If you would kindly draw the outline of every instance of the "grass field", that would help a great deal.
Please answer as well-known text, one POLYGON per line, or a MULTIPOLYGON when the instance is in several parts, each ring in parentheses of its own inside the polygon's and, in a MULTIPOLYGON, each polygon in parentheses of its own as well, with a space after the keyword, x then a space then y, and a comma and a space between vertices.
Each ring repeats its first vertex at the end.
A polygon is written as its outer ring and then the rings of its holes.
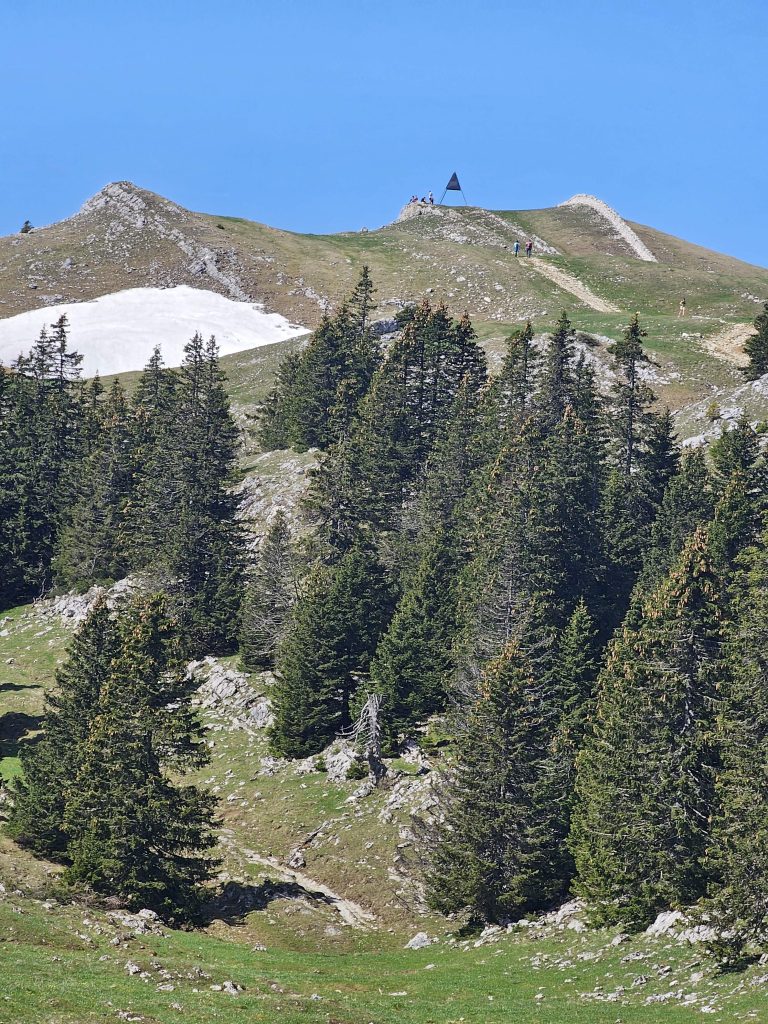
POLYGON ((738 975, 717 975, 705 956, 695 948, 641 937, 611 946, 611 933, 521 930, 494 943, 476 946, 474 941, 442 941, 418 951, 391 948, 391 944, 369 936, 368 947, 344 954, 255 948, 240 942, 236 924, 224 939, 205 932, 173 932, 163 936, 140 936, 112 944, 120 929, 109 924, 98 909, 6 896, 0 903, 0 1024, 79 1024, 133 1020, 148 1022, 275 1022, 314 1024, 509 1024, 606 1024, 661 1021, 677 1024, 704 1012, 714 1021, 763 1020, 768 1007, 764 975, 758 966, 738 975), (239 987, 238 996, 214 988, 228 981, 239 987))
MULTIPOLYGON (((92 1024, 132 1020, 156 1024, 168 1022, 304 1022, 308 1024, 617 1024, 690 1021, 699 1012, 716 1021, 761 1020, 768 1018, 768 973, 758 964, 741 973, 719 975, 702 949, 665 938, 627 937, 613 946, 614 932, 559 930, 552 922, 485 938, 452 936, 450 922, 423 915, 405 901, 392 871, 408 808, 384 815, 388 792, 349 802, 357 782, 331 783, 322 771, 299 773, 289 766, 264 774, 260 765, 267 748, 262 734, 227 728, 227 718, 211 709, 205 713, 213 758, 199 778, 220 797, 224 861, 221 881, 247 900, 221 899, 211 905, 206 926, 196 931, 138 935, 111 920, 104 905, 61 903, 56 881, 59 869, 29 856, 0 835, 0 1024, 92 1024), (307 874, 374 912, 376 918, 366 930, 351 928, 310 888, 285 885, 283 872, 258 859, 271 856, 275 865, 284 864, 289 852, 320 825, 321 835, 305 847, 307 874), (418 951, 403 948, 409 937, 422 929, 437 941, 418 951), (240 986, 236 995, 213 987, 227 982, 240 986)), ((4 615, 0 640, 0 726, 4 735, 4 775, 16 771, 18 747, 34 740, 44 695, 72 632, 57 620, 28 605, 4 615), (8 723, 22 721, 12 748, 8 757, 8 723)), ((413 765, 391 762, 391 770, 413 779, 413 765)))

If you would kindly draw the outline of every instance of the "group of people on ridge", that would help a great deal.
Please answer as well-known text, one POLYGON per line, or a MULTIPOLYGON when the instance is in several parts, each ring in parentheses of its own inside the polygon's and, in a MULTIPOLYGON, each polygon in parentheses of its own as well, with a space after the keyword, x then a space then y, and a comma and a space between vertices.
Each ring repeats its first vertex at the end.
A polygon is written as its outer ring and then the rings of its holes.
POLYGON ((415 194, 412 195, 409 201, 409 205, 412 204, 416 204, 420 203, 428 205, 434 205, 434 197, 431 189, 426 196, 422 196, 421 199, 415 194))

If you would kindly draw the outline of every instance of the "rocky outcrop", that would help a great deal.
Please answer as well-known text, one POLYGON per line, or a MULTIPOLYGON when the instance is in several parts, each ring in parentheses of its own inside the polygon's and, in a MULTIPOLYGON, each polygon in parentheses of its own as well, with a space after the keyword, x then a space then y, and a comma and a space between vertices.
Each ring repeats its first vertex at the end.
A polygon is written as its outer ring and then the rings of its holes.
POLYGON ((94 586, 82 594, 72 592, 40 601, 35 607, 36 615, 43 620, 53 618, 73 627, 79 626, 86 617, 95 603, 101 599, 106 599, 109 607, 114 608, 146 588, 146 584, 142 577, 135 575, 120 580, 110 587, 94 586))
POLYGON ((250 733, 265 729, 271 725, 273 720, 271 708, 267 697, 255 691, 246 675, 233 668, 224 667, 216 658, 208 656, 204 660, 191 662, 187 667, 188 674, 200 683, 195 700, 201 708, 212 710, 220 717, 226 719, 228 726, 234 729, 242 729, 250 733))
POLYGON ((195 239, 177 226, 179 222, 191 221, 193 215, 173 202, 145 191, 126 181, 109 184, 88 200, 73 219, 86 219, 104 215, 108 218, 107 237, 117 238, 125 229, 140 230, 176 245, 186 258, 186 270, 193 275, 202 275, 217 283, 225 293, 238 300, 245 301, 251 298, 243 286, 240 278, 241 272, 235 251, 215 251, 195 239))

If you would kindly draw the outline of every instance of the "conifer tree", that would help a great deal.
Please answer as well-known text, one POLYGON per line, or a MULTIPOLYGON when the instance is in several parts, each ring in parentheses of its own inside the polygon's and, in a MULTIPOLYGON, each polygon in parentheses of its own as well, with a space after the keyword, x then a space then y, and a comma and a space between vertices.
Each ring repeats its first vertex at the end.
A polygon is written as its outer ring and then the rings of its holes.
POLYGON ((125 515, 131 499, 133 454, 131 450, 132 438, 124 392, 119 381, 115 381, 100 413, 100 430, 93 442, 93 449, 82 461, 78 468, 73 489, 77 496, 66 523, 62 528, 54 568, 57 579, 66 586, 87 586, 93 583, 111 582, 125 575, 130 563, 127 547, 128 526, 125 515))
POLYGON ((453 547, 456 572, 466 560, 469 511, 477 496, 469 493, 475 477, 487 456, 483 440, 484 426, 479 420, 484 399, 465 377, 460 386, 444 432, 437 440, 416 483, 417 488, 411 499, 404 504, 397 535, 390 538, 379 538, 379 545, 385 559, 405 588, 425 549, 431 545, 436 528, 443 531, 444 539, 453 547))
POLYGON ((231 414, 214 337, 206 343, 197 333, 185 347, 185 361, 177 374, 164 370, 157 355, 148 366, 136 399, 142 441, 136 447, 135 498, 132 503, 133 536, 131 544, 135 568, 149 568, 172 599, 191 652, 233 650, 237 638, 241 568, 241 534, 235 519, 236 500, 229 488, 237 456, 238 432, 231 414))
POLYGON ((652 414, 644 445, 644 450, 639 458, 638 467, 641 488, 645 502, 650 510, 650 517, 652 521, 662 501, 666 488, 679 469, 681 453, 671 413, 667 407, 662 413, 652 414))
POLYGON ((535 603, 541 619, 551 626, 558 620, 557 593, 559 563, 554 545, 548 543, 552 531, 550 478, 546 470, 546 440, 538 420, 530 418, 519 433, 504 447, 496 460, 479 473, 467 501, 467 509, 474 505, 477 511, 467 530, 471 557, 460 576, 458 590, 460 632, 457 641, 457 656, 460 677, 474 680, 484 663, 498 656, 510 641, 521 642, 523 633, 528 633, 528 609, 535 603))
POLYGON ((493 459, 507 439, 508 434, 518 431, 526 417, 531 414, 539 364, 540 356, 533 344, 534 333, 530 320, 523 329, 514 331, 506 340, 506 351, 500 372, 484 388, 478 412, 477 445, 482 447, 482 456, 488 460, 493 459))
POLYGON ((556 783, 565 804, 572 806, 575 799, 575 774, 576 758, 584 743, 593 709, 595 682, 599 666, 597 629, 584 600, 580 599, 559 639, 556 659, 553 669, 553 680, 560 710, 553 748, 556 783))
POLYGON ((715 756, 713 729, 718 657, 723 631, 722 613, 723 583, 712 567, 706 530, 699 528, 686 545, 667 580, 648 598, 640 624, 626 625, 612 643, 604 670, 599 677, 593 727, 578 761, 577 802, 570 840, 578 872, 576 891, 588 900, 597 921, 643 924, 663 908, 684 906, 701 896, 706 883, 701 864, 707 841, 708 822, 712 807, 712 768, 715 756))
POLYGON ((352 371, 347 324, 348 309, 343 306, 341 312, 333 317, 326 314, 313 334, 306 349, 297 363, 288 423, 288 437, 292 445, 301 451, 311 447, 326 448, 332 442, 334 434, 331 411, 335 406, 340 386, 350 375, 352 371))
POLYGON ((503 427, 507 418, 518 419, 525 415, 530 407, 540 357, 533 344, 534 334, 532 325, 529 320, 523 329, 516 331, 508 338, 504 362, 498 376, 494 379, 492 387, 499 394, 498 423, 503 427))
POLYGON ((472 923, 501 920, 550 905, 566 889, 567 868, 563 861, 565 829, 564 809, 554 798, 549 775, 554 710, 548 686, 532 672, 527 656, 513 641, 485 668, 477 693, 457 742, 457 764, 442 793, 442 821, 437 825, 427 871, 427 901, 442 913, 465 913, 472 923))
POLYGON ((619 377, 613 388, 613 421, 617 443, 617 455, 616 464, 625 475, 629 476, 635 468, 646 437, 649 421, 649 408, 656 397, 640 376, 641 366, 650 362, 642 346, 642 339, 648 334, 639 324, 638 314, 634 314, 624 333, 623 338, 609 347, 609 352, 613 355, 619 377))
POLYGON ((94 607, 74 636, 66 661, 56 672, 56 687, 46 697, 42 740, 23 749, 22 758, 23 776, 15 787, 9 830, 18 843, 43 856, 59 860, 66 856, 69 836, 64 824, 66 805, 72 796, 90 726, 97 712, 100 696, 119 650, 117 630, 106 603, 102 602, 94 607))
POLYGON ((248 669, 261 670, 272 666, 287 624, 289 614, 298 594, 298 570, 289 525, 282 510, 277 510, 262 541, 246 589, 240 631, 240 647, 243 664, 248 669))
POLYGON ((297 401, 295 388, 301 357, 299 352, 291 352, 282 361, 278 369, 276 385, 269 393, 261 410, 258 434, 259 443, 264 451, 288 448, 291 440, 289 432, 292 416, 293 403, 297 401))
POLYGON ((416 494, 419 478, 427 458, 450 421, 455 400, 462 385, 468 393, 477 394, 485 381, 485 361, 468 320, 453 322, 442 305, 434 309, 426 301, 414 310, 373 379, 369 391, 360 406, 356 427, 344 444, 345 466, 361 516, 370 530, 389 532, 396 530, 404 505, 416 494))
MULTIPOLYGON (((763 529, 768 479, 765 460, 761 452, 758 436, 749 423, 742 418, 733 429, 725 431, 711 447, 713 489, 718 500, 711 532, 712 551, 723 573, 730 574, 736 567, 740 553, 756 543, 763 529)), ((744 583, 740 575, 739 582, 744 583)))
POLYGON ((738 955, 747 944, 765 949, 768 924, 768 724, 768 562, 764 537, 750 577, 747 595, 742 606, 740 620, 732 630, 725 651, 718 734, 721 762, 715 789, 715 810, 706 863, 711 874, 710 899, 705 906, 714 916, 720 935, 719 943, 738 955))
POLYGON ((360 278, 352 292, 333 316, 326 314, 301 354, 290 354, 281 365, 276 386, 269 395, 262 413, 259 439, 266 450, 291 444, 299 450, 315 447, 326 449, 341 436, 369 387, 380 360, 379 343, 371 324, 375 290, 367 267, 363 267, 360 278))
POLYGON ((44 329, 29 354, 20 357, 12 364, 12 372, 4 383, 3 440, 12 465, 10 487, 6 486, 6 517, 3 522, 0 552, 5 552, 5 564, 0 569, 2 600, 7 606, 43 592, 51 583, 51 565, 61 524, 72 501, 72 479, 83 448, 83 418, 79 377, 81 356, 68 350, 66 317, 61 317, 50 332, 44 329))
POLYGON ((177 431, 176 427, 179 417, 179 378, 177 372, 163 365, 160 349, 156 347, 139 379, 131 404, 131 420, 133 431, 131 446, 133 457, 132 473, 134 492, 127 512, 132 568, 140 569, 148 565, 156 565, 159 553, 166 542, 169 529, 176 519, 176 500, 180 492, 177 431))
POLYGON ((164 599, 156 595, 137 599, 120 620, 120 652, 112 662, 100 692, 67 797, 64 818, 69 865, 64 877, 68 884, 86 886, 95 891, 121 897, 134 909, 149 907, 172 921, 184 921, 195 917, 202 897, 201 884, 210 878, 215 863, 209 855, 215 844, 212 797, 178 778, 188 770, 201 768, 208 760, 202 729, 189 704, 192 683, 183 668, 175 625, 168 617, 164 599))
POLYGON ((540 380, 538 400, 544 423, 548 426, 553 426, 561 420, 567 405, 572 402, 573 392, 573 368, 575 332, 567 315, 564 310, 549 340, 544 355, 544 363, 540 380))
POLYGON ((743 371, 747 380, 755 380, 768 372, 768 302, 766 302, 762 310, 754 320, 755 333, 746 340, 744 350, 749 360, 748 364, 743 371))
POLYGON ((391 614, 391 596, 382 571, 371 551, 353 547, 329 568, 319 564, 311 572, 305 592, 297 603, 279 652, 278 679, 273 698, 275 721, 270 735, 275 752, 288 757, 302 757, 318 753, 339 733, 351 725, 350 707, 360 676, 366 674, 378 642, 391 614))
POLYGON ((637 587, 638 592, 645 596, 662 582, 688 539, 698 527, 708 522, 714 514, 714 499, 705 457, 699 449, 687 451, 682 460, 679 473, 672 477, 666 489, 657 515, 652 526, 648 550, 644 557, 642 570, 637 587))
POLYGON ((445 709, 451 673, 454 667, 453 648, 456 631, 456 597, 455 593, 456 555, 450 536, 438 525, 423 550, 420 561, 401 598, 388 629, 378 645, 370 670, 372 683, 382 695, 382 716, 387 737, 392 744, 401 733, 425 721, 430 715, 445 709))

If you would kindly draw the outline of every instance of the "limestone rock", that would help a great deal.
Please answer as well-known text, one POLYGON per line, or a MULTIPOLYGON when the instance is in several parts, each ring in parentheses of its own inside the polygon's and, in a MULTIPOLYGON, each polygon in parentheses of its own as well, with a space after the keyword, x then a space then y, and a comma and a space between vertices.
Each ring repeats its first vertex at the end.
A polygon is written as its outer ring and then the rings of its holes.
POLYGON ((405 946, 406 949, 418 950, 426 947, 432 944, 432 941, 426 932, 419 932, 412 937, 405 946))
POLYGON ((268 699, 254 690, 245 674, 235 669, 223 666, 216 658, 209 656, 199 661, 190 662, 187 666, 189 676, 200 681, 196 699, 202 708, 213 710, 227 720, 232 729, 242 729, 251 733, 269 727, 274 719, 268 699))
POLYGON ((658 937, 668 934, 673 933, 677 930, 677 926, 682 924, 685 920, 684 915, 679 911, 664 911, 658 915, 656 919, 646 930, 645 934, 649 936, 658 937))

